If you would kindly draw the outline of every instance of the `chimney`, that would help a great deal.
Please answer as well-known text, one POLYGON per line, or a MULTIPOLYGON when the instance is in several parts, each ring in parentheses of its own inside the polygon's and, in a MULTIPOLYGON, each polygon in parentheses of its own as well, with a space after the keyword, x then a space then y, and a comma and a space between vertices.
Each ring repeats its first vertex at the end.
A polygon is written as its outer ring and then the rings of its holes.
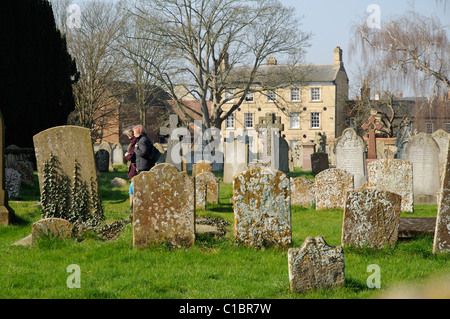
POLYGON ((343 66, 342 54, 342 50, 338 45, 334 50, 334 60, 333 65, 335 66, 339 66, 339 67, 343 66))
POLYGON ((275 57, 269 57, 267 60, 267 65, 277 65, 277 61, 275 57))

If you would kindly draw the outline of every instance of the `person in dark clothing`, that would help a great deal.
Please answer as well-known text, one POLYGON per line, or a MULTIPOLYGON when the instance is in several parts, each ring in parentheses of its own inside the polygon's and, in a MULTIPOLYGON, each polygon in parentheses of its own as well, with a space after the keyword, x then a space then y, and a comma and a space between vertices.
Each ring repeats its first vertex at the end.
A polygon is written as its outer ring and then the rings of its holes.
MULTIPOLYGON (((137 175, 136 166, 136 155, 134 152, 135 147, 137 140, 137 139, 134 135, 133 129, 129 128, 124 131, 124 134, 130 139, 130 143, 125 154, 125 158, 127 159, 129 167, 128 173, 127 177, 131 179, 136 175, 137 175)), ((130 204, 130 211, 132 212, 134 194, 133 196, 133 183, 131 182, 129 190, 130 204)))
POLYGON ((136 125, 133 129, 135 136, 137 140, 134 150, 136 157, 136 169, 138 174, 143 171, 147 171, 151 169, 155 165, 156 161, 153 160, 153 156, 156 149, 153 145, 153 143, 150 139, 145 132, 145 128, 141 125, 136 125))

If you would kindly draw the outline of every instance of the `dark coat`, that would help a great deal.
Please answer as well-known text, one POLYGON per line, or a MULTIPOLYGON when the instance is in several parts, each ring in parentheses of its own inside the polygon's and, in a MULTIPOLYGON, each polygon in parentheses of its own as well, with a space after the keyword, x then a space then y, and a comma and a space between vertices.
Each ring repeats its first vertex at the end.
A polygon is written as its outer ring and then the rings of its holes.
POLYGON ((131 141, 127 151, 128 153, 126 156, 127 161, 129 161, 129 169, 127 177, 130 178, 135 177, 133 176, 137 175, 136 166, 136 155, 134 151, 136 143, 137 143, 137 138, 135 137, 133 137, 131 141))
POLYGON ((153 143, 147 135, 144 133, 137 137, 137 144, 136 142, 137 147, 135 147, 134 151, 136 155, 136 168, 138 172, 151 170, 150 169, 155 165, 155 161, 152 160, 152 156, 155 149, 157 149, 153 145, 153 143))

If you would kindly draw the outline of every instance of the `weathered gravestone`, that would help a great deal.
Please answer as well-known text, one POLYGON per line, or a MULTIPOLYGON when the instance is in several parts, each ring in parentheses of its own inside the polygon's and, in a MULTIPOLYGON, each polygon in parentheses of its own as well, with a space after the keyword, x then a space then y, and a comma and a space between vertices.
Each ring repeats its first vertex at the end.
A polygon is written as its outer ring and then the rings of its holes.
POLYGON ((193 165, 192 176, 196 176, 198 174, 205 172, 212 172, 212 166, 213 164, 209 161, 205 160, 201 160, 194 164, 193 165))
POLYGON ((113 168, 113 157, 111 144, 108 142, 103 142, 99 144, 98 150, 105 150, 107 151, 109 156, 108 157, 108 170, 112 170, 113 168))
POLYGON ((290 246, 292 242, 291 219, 291 211, 290 188, 289 177, 280 171, 264 168, 251 168, 235 176, 233 183, 233 194, 235 225, 235 239, 237 243, 250 247, 266 247, 274 246, 284 248, 290 246))
POLYGON ((294 144, 293 149, 293 166, 296 167, 300 167, 300 169, 303 165, 303 143, 302 141, 298 141, 298 142, 294 144))
POLYGON ((448 146, 450 142, 450 134, 441 129, 438 130, 434 132, 433 132, 431 136, 432 136, 439 146, 440 151, 439 154, 439 171, 441 179, 441 182, 444 175, 446 161, 447 153, 448 146))
POLYGON ((311 155, 314 154, 315 144, 316 143, 310 142, 304 142, 302 148, 303 148, 302 152, 303 158, 302 169, 303 171, 307 171, 312 170, 311 155))
POLYGON ((4 155, 5 145, 5 129, 3 117, 0 111, 0 184, 0 225, 8 226, 10 222, 14 215, 14 210, 9 206, 8 202, 8 198, 7 191, 5 191, 5 165, 4 161, 5 157, 4 155))
POLYGON ((401 159, 405 159, 405 149, 411 138, 413 133, 411 121, 409 119, 405 119, 400 125, 400 127, 397 132, 397 136, 395 145, 397 148, 397 153, 395 154, 395 158, 401 159))
POLYGON ((204 210, 206 209, 207 189, 207 184, 203 181, 201 181, 196 179, 195 182, 195 189, 196 205, 196 209, 200 209, 204 210))
POLYGON ((315 154, 311 154, 311 168, 312 172, 317 174, 324 170, 329 168, 328 155, 329 154, 323 153, 313 153, 315 154))
POLYGON ((68 221, 73 223, 77 222, 95 225, 104 217, 99 194, 96 168, 90 130, 79 126, 58 126, 38 133, 33 137, 41 197, 41 203, 44 218, 68 216, 68 221))
POLYGON ((402 196, 401 206, 401 210, 407 212, 414 212, 413 177, 413 167, 411 162, 399 159, 386 160, 377 160, 367 164, 368 183, 367 186, 371 188, 393 192, 402 196))
POLYGON ((345 204, 345 191, 353 189, 353 175, 343 170, 335 168, 330 168, 316 175, 315 180, 315 184, 314 191, 315 189, 316 208, 317 210, 326 209, 343 209, 345 204))
POLYGON ((109 170, 110 155, 107 150, 103 149, 99 149, 96 153, 95 151, 95 160, 96 166, 98 171, 103 172, 108 172, 109 170))
POLYGON ((166 163, 162 163, 154 166, 150 171, 142 172, 133 178, 134 186, 133 215, 133 246, 143 248, 154 243, 159 243, 164 242, 171 246, 180 247, 189 247, 193 245, 195 241, 195 183, 194 178, 190 176, 185 172, 180 172, 170 164, 166 163))
POLYGON ((195 176, 196 182, 199 181, 206 183, 206 201, 209 203, 214 204, 218 204, 219 202, 219 184, 220 186, 219 179, 211 172, 201 172, 203 173, 199 173, 195 176))
POLYGON ((315 238, 308 236, 300 248, 289 248, 288 253, 288 261, 290 289, 296 293, 300 293, 316 289, 336 287, 345 284, 345 273, 344 252, 342 246, 330 247, 320 235, 315 238))
POLYGON ((366 167, 365 152, 366 146, 364 141, 361 137, 357 135, 356 131, 351 128, 348 128, 343 131, 342 136, 337 139, 336 144, 336 168, 341 169, 353 174, 354 178, 354 186, 356 190, 366 182, 366 167))
POLYGON ((74 238, 74 229, 75 229, 73 224, 64 219, 58 218, 47 218, 38 221, 33 224, 32 227, 31 241, 31 245, 35 245, 38 239, 43 236, 52 237, 63 239, 74 238))
POLYGON ((405 159, 413 163, 413 176, 414 202, 417 204, 430 204, 437 203, 437 199, 436 197, 439 191, 440 184, 439 169, 439 146, 432 137, 422 132, 412 137, 405 149, 405 159))
POLYGON ((344 216, 342 230, 342 246, 366 247, 378 249, 388 245, 392 247, 397 243, 401 209, 401 195, 390 192, 369 189, 360 191, 348 191, 344 211, 344 216))
POLYGON ((439 196, 438 208, 438 212, 437 216, 436 223, 435 235, 433 245, 433 253, 450 253, 450 143, 448 146, 446 163, 439 196))
POLYGON ((315 200, 314 191, 314 183, 312 180, 302 177, 290 178, 291 192, 291 204, 302 207, 310 207, 314 204, 315 200))

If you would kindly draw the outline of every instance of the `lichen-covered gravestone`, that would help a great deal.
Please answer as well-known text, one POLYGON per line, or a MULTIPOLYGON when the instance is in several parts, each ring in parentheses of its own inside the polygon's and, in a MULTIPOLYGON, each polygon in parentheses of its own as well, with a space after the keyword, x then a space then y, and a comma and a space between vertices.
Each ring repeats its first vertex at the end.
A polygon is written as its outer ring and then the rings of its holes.
POLYGON ((320 235, 315 238, 308 236, 300 248, 290 248, 288 251, 288 261, 290 289, 295 292, 300 293, 316 289, 327 288, 331 288, 345 284, 345 273, 344 252, 342 246, 330 247, 320 235))
POLYGON ((219 184, 220 186, 219 179, 211 172, 204 172, 200 173, 197 173, 196 177, 195 175, 196 182, 199 181, 205 182, 207 186, 206 195, 206 201, 209 203, 214 204, 218 204, 219 202, 219 184))
POLYGON ((73 223, 77 222, 95 226, 103 217, 103 212, 99 195, 97 175, 92 141, 89 129, 77 126, 58 126, 38 133, 33 137, 41 197, 41 201, 44 218, 50 217, 63 218, 73 223))
POLYGON ((144 248, 153 243, 165 243, 171 246, 178 247, 189 247, 193 245, 195 241, 195 183, 194 178, 190 176, 185 172, 179 172, 173 165, 166 163, 161 163, 153 167, 150 171, 142 172, 133 178, 134 186, 133 215, 133 244, 135 247, 144 248))
POLYGON ((201 160, 194 164, 193 163, 193 167, 192 176, 196 176, 198 174, 205 172, 212 172, 212 162, 205 160, 201 160))
POLYGON ((302 177, 297 177, 295 178, 291 178, 291 204, 302 207, 310 207, 314 204, 315 200, 314 191, 314 183, 312 180, 302 177))
POLYGON ((284 248, 290 246, 292 242, 291 219, 290 186, 289 177, 280 171, 264 168, 252 168, 240 173, 234 177, 233 184, 233 195, 235 222, 235 239, 238 244, 250 247, 267 247, 274 246, 284 248))
POLYGON ((4 154, 5 128, 2 114, 0 113, 0 225, 6 226, 9 225, 10 221, 14 215, 14 210, 9 206, 8 202, 8 198, 7 191, 5 191, 5 171, 4 154))
POLYGON ((446 163, 445 166, 444 175, 441 186, 440 196, 438 204, 438 212, 436 220, 436 224, 434 240, 433 247, 433 253, 450 253, 450 143, 448 146, 446 163))
POLYGON ((62 239, 73 238, 74 236, 74 229, 75 229, 73 224, 64 219, 58 218, 47 218, 35 222, 32 226, 32 236, 31 245, 35 245, 38 239, 42 236, 47 236, 54 237, 62 239))
POLYGON ((379 160, 368 163, 367 167, 368 181, 368 186, 379 190, 383 190, 393 192, 402 195, 402 201, 401 210, 407 212, 413 212, 414 208, 413 179, 413 167, 411 162, 399 159, 381 159, 379 160))
POLYGON ((320 210, 323 209, 343 209, 345 204, 345 191, 353 189, 353 175, 343 170, 335 168, 330 168, 316 175, 315 180, 315 189, 316 209, 320 210))
POLYGON ((422 132, 412 137, 405 149, 405 159, 413 163, 413 176, 414 202, 417 204, 436 204, 440 185, 439 168, 439 146, 434 139, 434 138, 422 132))
POLYGON ((366 181, 366 162, 365 155, 366 145, 363 139, 357 135, 356 131, 351 128, 348 128, 343 131, 342 136, 337 139, 335 148, 336 152, 336 168, 344 170, 354 175, 354 186, 356 189, 363 185, 366 181))
POLYGON ((347 193, 342 230, 342 246, 366 247, 378 249, 388 245, 392 247, 397 243, 401 209, 401 196, 392 192, 369 189, 359 191, 350 191, 347 193))
POLYGON ((200 209, 204 210, 206 209, 207 195, 207 186, 206 182, 199 180, 195 179, 195 189, 196 205, 196 209, 200 209))

